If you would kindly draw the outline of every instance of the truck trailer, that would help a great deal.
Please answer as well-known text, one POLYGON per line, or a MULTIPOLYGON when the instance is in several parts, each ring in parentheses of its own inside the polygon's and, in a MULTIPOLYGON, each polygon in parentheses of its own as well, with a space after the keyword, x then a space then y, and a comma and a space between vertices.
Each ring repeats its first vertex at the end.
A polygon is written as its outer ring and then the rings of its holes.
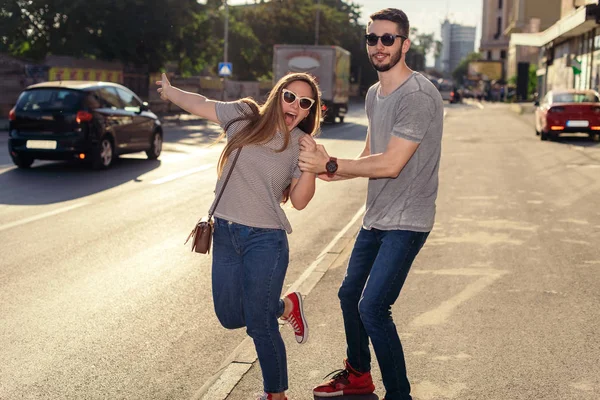
POLYGON ((338 46, 312 45, 289 45, 279 44, 274 46, 273 61, 274 82, 276 82, 285 75, 292 72, 305 72, 315 77, 322 93, 323 115, 324 122, 335 123, 337 117, 340 123, 344 123, 344 118, 348 110, 350 83, 350 52, 338 46))

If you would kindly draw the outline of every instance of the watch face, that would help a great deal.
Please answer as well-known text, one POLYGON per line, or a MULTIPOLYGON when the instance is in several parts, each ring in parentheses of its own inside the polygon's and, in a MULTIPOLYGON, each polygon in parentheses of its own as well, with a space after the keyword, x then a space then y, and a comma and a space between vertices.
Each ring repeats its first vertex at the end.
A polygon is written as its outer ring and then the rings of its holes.
POLYGON ((326 164, 326 169, 328 173, 335 173, 337 170, 337 163, 334 161, 328 161, 326 164))

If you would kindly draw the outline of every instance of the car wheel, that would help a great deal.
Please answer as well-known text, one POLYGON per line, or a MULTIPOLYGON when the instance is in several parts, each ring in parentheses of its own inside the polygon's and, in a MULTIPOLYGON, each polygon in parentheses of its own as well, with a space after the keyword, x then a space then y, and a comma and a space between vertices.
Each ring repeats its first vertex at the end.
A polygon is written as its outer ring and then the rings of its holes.
POLYGON ((26 169, 30 168, 34 161, 34 159, 30 157, 23 155, 19 154, 15 156, 11 156, 13 163, 19 168, 26 169))
POLYGON ((109 136, 104 136, 98 145, 94 150, 92 158, 92 168, 97 170, 100 169, 105 169, 109 168, 112 164, 115 156, 114 151, 114 146, 112 141, 109 136))
POLYGON ((153 135, 150 149, 146 151, 146 156, 147 154, 148 159, 153 160, 157 159, 160 155, 162 150, 162 146, 163 142, 161 133, 159 131, 155 131, 153 135))

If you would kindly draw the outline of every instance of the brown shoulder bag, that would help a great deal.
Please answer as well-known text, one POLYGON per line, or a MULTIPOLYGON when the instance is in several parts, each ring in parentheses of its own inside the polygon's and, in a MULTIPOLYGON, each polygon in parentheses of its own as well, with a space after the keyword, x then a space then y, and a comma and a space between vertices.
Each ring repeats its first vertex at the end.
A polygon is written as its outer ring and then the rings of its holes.
POLYGON ((213 207, 209 211, 208 217, 202 218, 197 222, 185 241, 184 246, 192 237, 192 246, 191 251, 196 251, 194 252, 205 254, 209 253, 212 241, 213 227, 213 215, 225 189, 238 158, 242 148, 239 148, 236 154, 231 167, 221 189, 213 207))

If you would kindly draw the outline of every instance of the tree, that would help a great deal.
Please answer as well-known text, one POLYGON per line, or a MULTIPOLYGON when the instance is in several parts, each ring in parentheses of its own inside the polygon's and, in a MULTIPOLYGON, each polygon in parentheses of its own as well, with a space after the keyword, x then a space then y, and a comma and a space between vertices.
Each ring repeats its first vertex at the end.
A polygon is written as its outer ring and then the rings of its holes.
POLYGON ((481 53, 477 52, 473 52, 468 55, 464 58, 452 73, 453 78, 456 84, 463 84, 468 72, 468 65, 470 61, 475 61, 480 60, 483 58, 481 53))
POLYGON ((203 25, 199 20, 202 7, 194 0, 122 0, 118 1, 92 0, 16 0, 0 6, 0 51, 41 61, 48 55, 52 54, 120 61, 127 64, 146 65, 151 71, 155 71, 171 58, 178 59, 183 48, 189 56, 196 58, 197 49, 172 44, 190 38, 195 43, 206 41, 209 49, 210 44, 203 25))

